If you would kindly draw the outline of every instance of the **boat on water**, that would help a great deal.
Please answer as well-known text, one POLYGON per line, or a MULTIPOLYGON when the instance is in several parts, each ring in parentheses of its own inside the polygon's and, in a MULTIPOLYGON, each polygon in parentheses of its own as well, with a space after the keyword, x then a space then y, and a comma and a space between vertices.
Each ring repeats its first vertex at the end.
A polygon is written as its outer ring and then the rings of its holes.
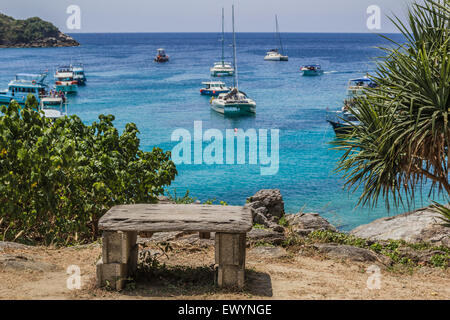
POLYGON ((337 135, 350 132, 354 126, 361 125, 357 118, 350 110, 355 106, 356 100, 359 97, 365 96, 365 89, 370 88, 374 88, 378 86, 376 82, 371 79, 366 75, 365 77, 353 79, 349 80, 347 88, 347 97, 344 101, 344 104, 342 108, 338 113, 340 115, 338 120, 327 120, 332 126, 334 130, 337 135))
POLYGON ((336 120, 327 120, 332 126, 337 136, 340 135, 350 133, 352 129, 356 126, 360 125, 360 122, 355 115, 354 115, 348 111, 344 111, 340 112, 337 113, 340 113, 340 118, 342 119, 336 120))
POLYGON ((256 102, 248 97, 245 93, 239 90, 238 76, 238 72, 236 54, 236 37, 235 33, 234 12, 234 4, 232 8, 233 41, 233 66, 234 68, 233 87, 231 88, 229 93, 222 93, 216 98, 211 99, 211 108, 215 111, 222 114, 227 115, 241 115, 252 114, 256 113, 256 102))
POLYGON ((74 78, 74 73, 71 66, 61 66, 56 69, 56 71, 54 77, 56 81, 55 80, 55 85, 56 91, 60 91, 65 93, 72 94, 77 93, 78 89, 78 83, 74 78))
POLYGON ((77 81, 78 85, 85 85, 86 81, 87 81, 84 69, 84 65, 80 63, 76 63, 78 64, 71 64, 71 66, 73 74, 73 79, 77 81))
POLYGON ((47 96, 40 99, 39 110, 43 112, 45 117, 54 120, 63 117, 67 115, 67 104, 66 100, 64 96, 47 96))
POLYGON ((207 82, 202 82, 202 83, 205 87, 201 89, 200 90, 201 95, 213 96, 217 96, 222 93, 228 93, 230 90, 230 88, 226 86, 225 82, 219 81, 205 81, 207 82))
POLYGON ((316 64, 317 65, 305 65, 300 68, 300 72, 301 71, 303 76, 318 76, 323 74, 323 70, 322 70, 321 66, 316 64))
POLYGON ((233 76, 234 72, 234 69, 230 62, 225 62, 225 41, 224 20, 224 8, 222 8, 222 37, 220 40, 222 44, 222 56, 221 61, 217 62, 215 62, 213 67, 210 70, 211 76, 215 77, 228 76, 233 76))
POLYGON ((0 104, 9 104, 13 99, 21 105, 24 105, 28 95, 30 94, 34 95, 39 104, 41 98, 47 94, 47 90, 48 86, 44 82, 47 76, 47 73, 39 74, 22 74, 24 73, 16 75, 14 80, 10 81, 6 90, 0 91, 0 104))
POLYGON ((347 90, 347 96, 351 98, 353 97, 357 97, 363 95, 364 95, 364 90, 368 88, 373 88, 377 87, 377 86, 376 82, 371 79, 367 75, 361 78, 351 79, 350 79, 348 83, 347 90))
POLYGON ((279 44, 279 48, 273 49, 267 52, 265 57, 264 58, 265 61, 288 61, 288 56, 284 54, 284 52, 281 37, 279 30, 278 20, 277 15, 275 15, 276 33, 276 35, 278 39, 279 44))
POLYGON ((155 58, 154 59, 155 62, 161 63, 168 62, 169 60, 169 56, 166 54, 164 49, 163 48, 159 48, 158 50, 157 48, 157 54, 155 58))

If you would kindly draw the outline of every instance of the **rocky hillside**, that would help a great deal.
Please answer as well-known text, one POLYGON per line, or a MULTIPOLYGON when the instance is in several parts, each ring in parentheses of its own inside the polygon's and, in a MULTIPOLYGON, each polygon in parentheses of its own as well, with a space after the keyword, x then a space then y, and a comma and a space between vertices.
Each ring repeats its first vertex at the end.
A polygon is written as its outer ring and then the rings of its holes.
POLYGON ((30 18, 25 20, 18 20, 0 13, 0 47, 62 47, 77 46, 80 44, 71 37, 62 33, 52 23, 44 21, 37 17, 30 18))

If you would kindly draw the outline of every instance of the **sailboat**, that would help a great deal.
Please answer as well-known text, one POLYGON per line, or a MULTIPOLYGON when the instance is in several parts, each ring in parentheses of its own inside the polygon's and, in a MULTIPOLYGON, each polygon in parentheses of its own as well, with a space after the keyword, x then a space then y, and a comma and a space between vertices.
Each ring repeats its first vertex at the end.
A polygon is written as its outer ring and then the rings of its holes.
POLYGON ((245 93, 239 90, 238 79, 238 74, 236 54, 236 38, 235 34, 234 11, 234 4, 232 7, 233 41, 233 65, 234 69, 233 86, 228 93, 224 93, 220 94, 217 98, 211 100, 211 108, 215 111, 221 113, 225 115, 240 115, 256 113, 256 102, 248 97, 245 93))
POLYGON ((234 72, 234 69, 229 62, 225 62, 224 51, 225 40, 224 23, 224 8, 222 8, 222 36, 221 40, 222 44, 222 58, 220 62, 214 62, 214 67, 210 68, 211 76, 215 77, 226 76, 233 76, 234 72))
POLYGON ((284 54, 281 37, 279 32, 279 28, 277 15, 275 15, 276 29, 276 34, 278 38, 279 44, 279 48, 273 49, 266 53, 266 55, 263 60, 270 61, 288 61, 288 56, 284 54))

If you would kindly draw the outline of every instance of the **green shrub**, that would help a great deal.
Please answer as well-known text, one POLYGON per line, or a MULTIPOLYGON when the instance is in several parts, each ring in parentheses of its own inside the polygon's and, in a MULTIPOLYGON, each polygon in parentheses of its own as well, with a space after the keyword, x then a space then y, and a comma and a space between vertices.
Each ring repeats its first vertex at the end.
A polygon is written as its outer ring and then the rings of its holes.
POLYGON ((93 241, 98 235, 97 224, 99 219, 108 209, 117 204, 148 203, 154 202, 159 194, 163 194, 164 186, 169 185, 177 173, 175 166, 170 159, 170 153, 154 147, 152 153, 139 150, 138 130, 135 124, 127 124, 121 136, 113 125, 114 115, 99 116, 99 121, 87 126, 76 116, 66 117, 52 121, 44 117, 30 106, 31 100, 27 100, 27 106, 21 110, 18 104, 14 102, 7 106, 1 106, 0 123, 0 240, 28 243, 57 244, 69 244, 93 241))

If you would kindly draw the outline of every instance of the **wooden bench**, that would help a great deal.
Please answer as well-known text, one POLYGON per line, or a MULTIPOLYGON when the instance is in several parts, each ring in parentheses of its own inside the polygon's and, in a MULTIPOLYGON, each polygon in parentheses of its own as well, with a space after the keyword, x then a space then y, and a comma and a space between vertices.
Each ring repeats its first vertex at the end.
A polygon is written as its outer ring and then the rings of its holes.
POLYGON ((246 233, 252 229, 252 216, 250 210, 246 208, 234 206, 158 204, 137 204, 135 205, 122 205, 113 207, 99 221, 99 229, 103 231, 102 238, 102 257, 97 264, 97 286, 103 286, 107 285, 111 288, 118 290, 122 289, 127 278, 136 271, 138 256, 137 233, 144 232, 150 234, 161 232, 175 231, 198 232, 201 238, 209 238, 211 232, 215 232, 215 248, 216 282, 219 286, 243 288, 244 284, 246 239, 246 233))

